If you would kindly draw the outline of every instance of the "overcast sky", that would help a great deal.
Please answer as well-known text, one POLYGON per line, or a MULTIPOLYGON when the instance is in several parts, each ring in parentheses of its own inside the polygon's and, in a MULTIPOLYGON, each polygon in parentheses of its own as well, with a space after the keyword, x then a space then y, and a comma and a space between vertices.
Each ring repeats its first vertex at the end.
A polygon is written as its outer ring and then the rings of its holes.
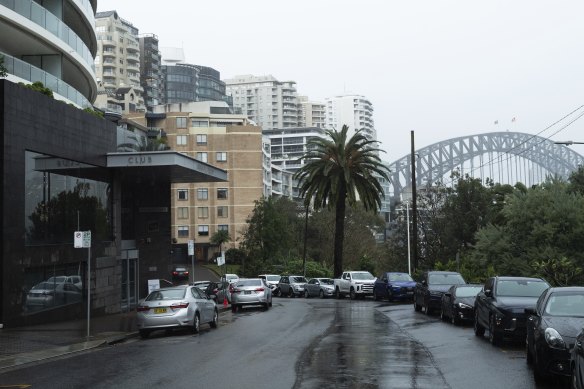
MULTIPOLYGON (((529 0, 486 0, 482 1, 408 0, 296 0, 292 2, 273 0, 233 0, 211 1, 176 0, 98 0, 98 11, 117 10, 120 17, 131 22, 142 33, 155 33, 161 47, 184 47, 187 63, 210 66, 219 71, 223 80, 241 74, 272 75, 281 81, 296 80, 298 93, 316 100, 348 92, 366 96, 374 104, 374 121, 381 147, 387 152, 382 159, 392 162, 410 152, 410 131, 415 131, 415 148, 421 148, 445 139, 482 133, 508 130, 540 135, 556 141, 570 140, 584 142, 584 117, 561 130, 567 119, 545 131, 552 124, 584 104, 584 2, 575 0, 551 1, 529 0)), ((572 148, 584 155, 584 144, 572 148)), ((584 112, 584 107, 568 118, 584 112)))

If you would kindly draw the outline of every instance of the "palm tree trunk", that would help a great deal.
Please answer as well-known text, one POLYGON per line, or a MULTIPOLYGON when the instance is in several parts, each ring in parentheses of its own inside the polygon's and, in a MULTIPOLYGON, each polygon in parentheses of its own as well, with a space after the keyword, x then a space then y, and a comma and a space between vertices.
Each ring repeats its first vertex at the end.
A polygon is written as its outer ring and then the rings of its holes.
POLYGON ((334 277, 339 279, 343 272, 343 252, 344 232, 344 228, 346 205, 346 192, 343 188, 339 194, 339 198, 337 201, 335 208, 335 225, 334 248, 334 277))

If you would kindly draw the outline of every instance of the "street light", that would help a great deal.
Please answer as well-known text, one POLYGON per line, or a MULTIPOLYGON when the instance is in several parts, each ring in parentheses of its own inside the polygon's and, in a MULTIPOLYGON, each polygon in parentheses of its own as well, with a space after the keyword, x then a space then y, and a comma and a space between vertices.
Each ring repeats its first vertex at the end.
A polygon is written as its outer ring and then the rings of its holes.
POLYGON ((577 144, 584 144, 584 142, 577 142, 569 140, 570 141, 555 141, 554 144, 566 145, 567 146, 577 144))

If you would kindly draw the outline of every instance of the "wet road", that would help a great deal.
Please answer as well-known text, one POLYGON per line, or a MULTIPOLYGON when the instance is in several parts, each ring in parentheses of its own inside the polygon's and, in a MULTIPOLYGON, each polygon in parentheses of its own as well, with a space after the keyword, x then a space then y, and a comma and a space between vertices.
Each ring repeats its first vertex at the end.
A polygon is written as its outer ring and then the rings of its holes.
MULTIPOLYGON (((146 387, 201 388, 317 388, 324 387, 347 388, 475 388, 492 387, 535 388, 531 371, 526 365, 522 345, 491 346, 486 340, 475 337, 471 326, 457 327, 441 322, 438 317, 415 313, 410 305, 379 303, 369 300, 362 301, 274 298, 274 306, 268 311, 249 308, 238 314, 222 313, 219 329, 213 330, 204 325, 200 335, 192 335, 187 331, 153 333, 148 340, 135 340, 83 354, 39 364, 0 374, 0 385, 29 385, 33 388, 142 388, 146 387)), ((550 383, 548 387, 558 387, 558 383, 550 383)))

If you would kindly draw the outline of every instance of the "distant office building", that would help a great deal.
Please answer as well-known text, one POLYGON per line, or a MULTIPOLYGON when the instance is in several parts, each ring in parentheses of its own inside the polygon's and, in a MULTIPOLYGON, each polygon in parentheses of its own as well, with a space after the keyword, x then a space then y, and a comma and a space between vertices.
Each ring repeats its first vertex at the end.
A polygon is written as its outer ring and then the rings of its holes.
POLYGON ((265 76, 242 75, 229 79, 225 79, 227 94, 233 98, 233 105, 264 130, 268 130, 280 128, 284 128, 299 127, 299 122, 298 103, 296 85, 295 81, 286 81, 280 82, 271 75, 265 76))
POLYGON ((129 22, 119 17, 116 11, 97 12, 95 19, 95 27, 97 34, 97 54, 95 58, 96 75, 100 93, 95 103, 97 107, 110 111, 125 112, 143 112, 145 108, 140 73, 140 45, 138 41, 138 29, 129 22), (122 101, 118 98, 121 93, 120 88, 125 92, 132 88, 133 93, 122 101))
POLYGON ((161 66, 161 56, 158 45, 158 37, 154 34, 143 34, 139 36, 140 58, 140 81, 143 91, 144 102, 147 110, 151 111, 153 107, 162 103, 162 90, 161 85, 162 81, 161 66))
POLYGON ((94 29, 96 0, 89 1, 67 0, 42 2, 41 1, 0 1, 0 54, 4 59, 4 65, 7 69, 7 79, 15 83, 22 82, 28 84, 39 81, 52 90, 56 99, 67 101, 81 107, 91 107, 97 95, 97 87, 94 60, 97 48, 96 34, 94 29))
POLYGON ((176 252, 185 253, 188 241, 196 240, 196 259, 201 260, 210 260, 220 249, 211 245, 210 239, 218 230, 228 231, 231 241, 226 248, 236 247, 247 219, 254 209, 254 202, 264 195, 264 175, 265 155, 263 148, 261 128, 250 124, 246 116, 227 113, 229 108, 225 102, 210 101, 172 104, 155 107, 152 113, 140 116, 128 115, 131 120, 141 122, 149 128, 159 128, 167 134, 169 146, 174 150, 211 166, 226 170, 229 182, 172 185, 171 203, 172 223, 170 234, 172 239, 176 242, 176 252))
POLYGON ((341 95, 326 99, 326 127, 340 131, 343 125, 348 125, 353 132, 357 130, 363 129, 368 139, 373 140, 377 139, 376 131, 374 127, 373 114, 373 106, 370 101, 363 96, 357 95, 341 95))
POLYGON ((321 102, 310 101, 307 96, 298 96, 299 127, 313 127, 324 128, 326 125, 326 104, 321 102))

